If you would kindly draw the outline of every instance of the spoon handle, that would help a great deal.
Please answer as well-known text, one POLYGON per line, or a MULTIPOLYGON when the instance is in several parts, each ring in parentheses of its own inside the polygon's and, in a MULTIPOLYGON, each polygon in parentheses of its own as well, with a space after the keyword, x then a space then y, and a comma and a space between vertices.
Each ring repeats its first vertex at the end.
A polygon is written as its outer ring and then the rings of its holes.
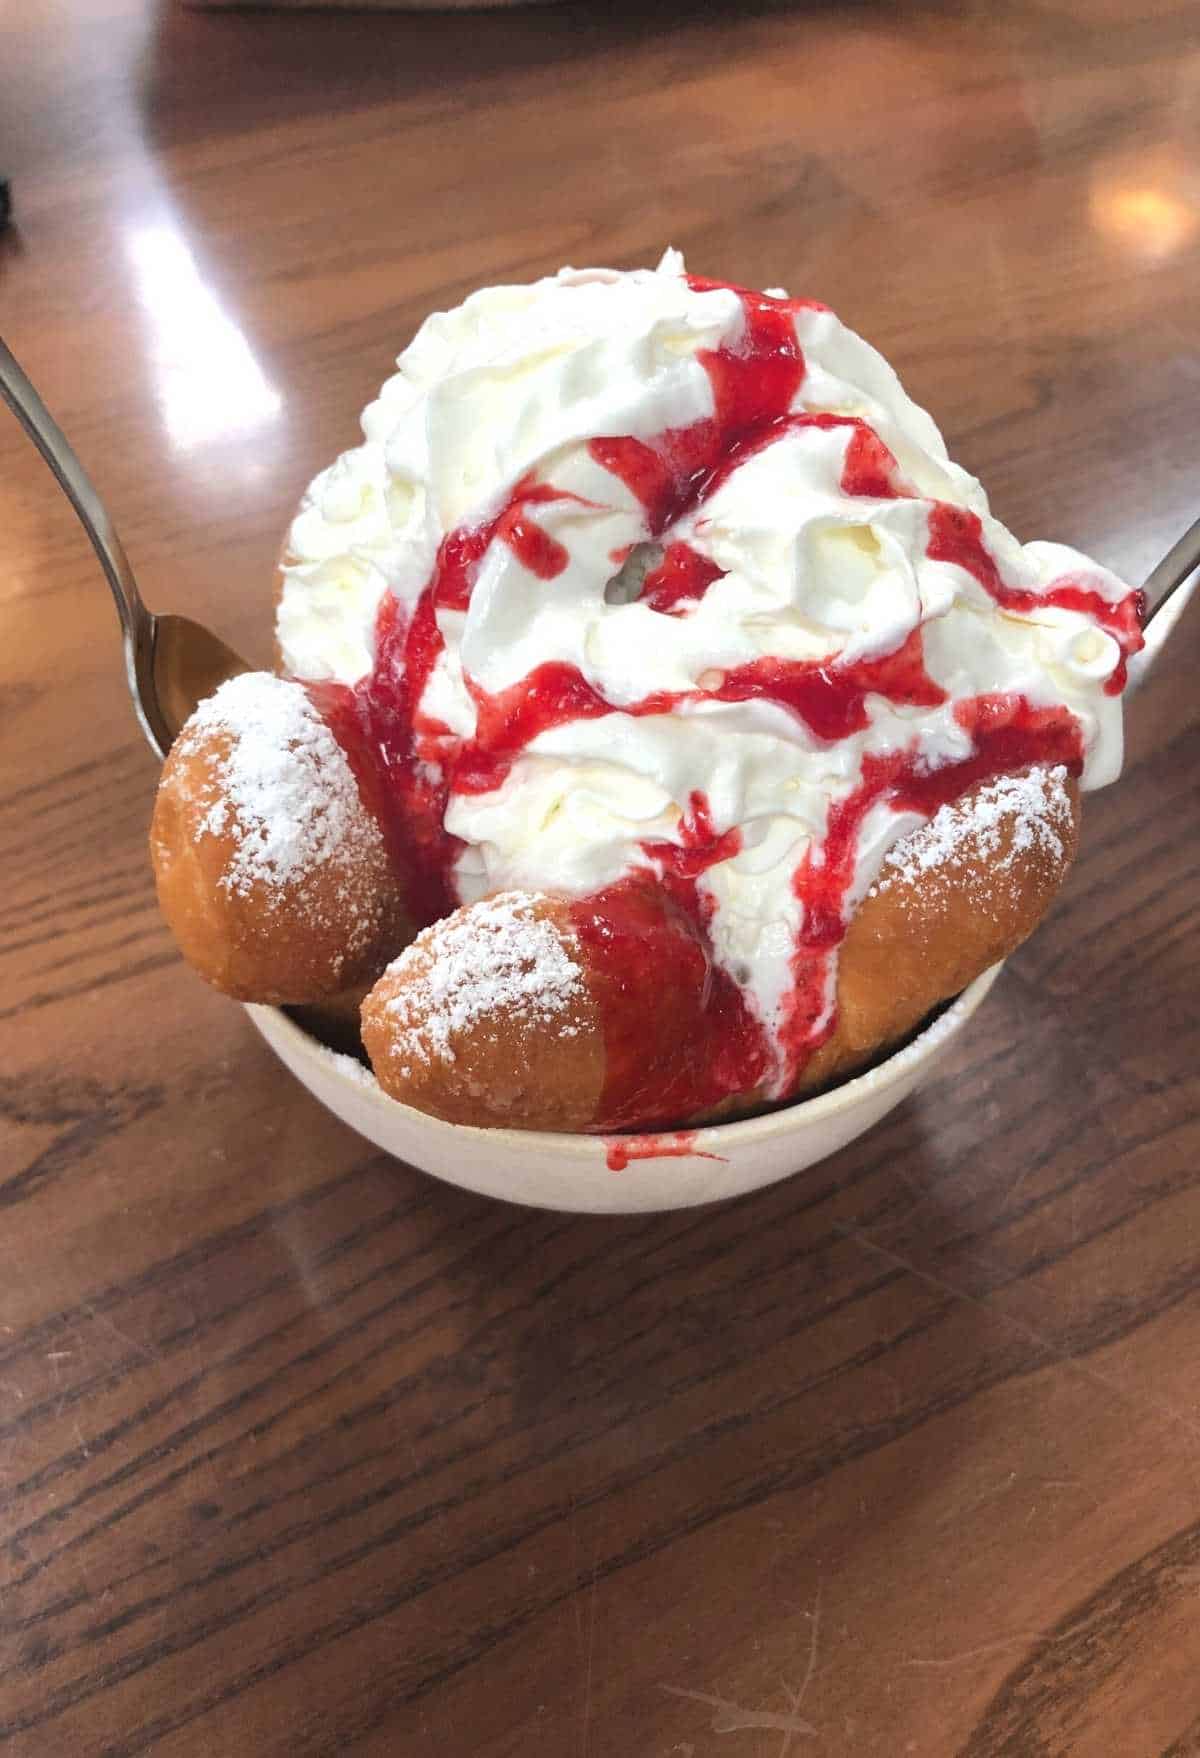
POLYGON ((43 403, 34 386, 5 343, 0 338, 0 392, 64 490, 87 533, 111 589, 126 639, 135 642, 142 626, 150 622, 125 551, 98 494, 71 445, 43 403))
POLYGON ((162 754, 171 740, 157 703, 153 673, 156 620, 144 605, 123 545, 97 492, 75 452, 10 349, 0 337, 0 393, 51 470, 72 505, 91 542, 113 596, 121 626, 128 682, 136 713, 150 743, 162 754))
POLYGON ((1183 534, 1148 576, 1143 588, 1146 605, 1145 621, 1147 626, 1175 592, 1200 566, 1200 519, 1197 519, 1183 534))

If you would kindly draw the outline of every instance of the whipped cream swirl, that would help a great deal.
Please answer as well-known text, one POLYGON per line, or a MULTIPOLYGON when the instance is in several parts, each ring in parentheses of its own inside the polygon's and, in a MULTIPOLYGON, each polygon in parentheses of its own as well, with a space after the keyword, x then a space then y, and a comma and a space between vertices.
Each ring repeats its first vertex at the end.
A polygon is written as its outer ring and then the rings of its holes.
MULTIPOLYGON (((700 821, 714 856, 697 877, 710 944, 770 1036, 783 1028, 807 906, 797 872, 820 866, 832 816, 899 753, 924 773, 971 760, 980 721, 963 706, 1018 698, 1032 712, 1066 710, 1076 730, 1083 786, 1101 787, 1120 772, 1123 658, 1137 643, 1135 597, 1111 574, 1064 545, 1019 542, 991 515, 980 483, 949 460, 941 434, 880 355, 823 307, 691 280, 671 251, 654 271, 567 270, 532 285, 486 289, 426 321, 363 418, 364 441, 315 479, 290 530, 276 627, 285 667, 298 678, 359 687, 375 668, 381 607, 413 619, 453 544, 469 543, 468 588, 434 594, 438 649, 413 707, 418 725, 435 730, 415 759, 443 794, 451 892, 463 902, 509 888, 589 895, 696 843, 700 821), (505 763, 462 780, 445 754, 477 737, 484 709, 520 700, 530 736, 507 741, 505 763), (783 355, 799 364, 765 424, 737 415, 753 347, 766 370, 783 355), (579 679, 588 712, 529 718, 529 679, 579 679), (851 705, 748 684, 787 676, 859 683, 851 705), (916 684, 896 684, 896 655, 910 657, 916 684), (704 450, 722 422, 734 443, 704 450), (751 337, 755 310, 774 328, 751 337)), ((885 791, 861 812, 842 911, 849 916, 895 843, 929 815, 885 791)), ((831 961, 813 1041, 833 1015, 835 972, 831 961)))

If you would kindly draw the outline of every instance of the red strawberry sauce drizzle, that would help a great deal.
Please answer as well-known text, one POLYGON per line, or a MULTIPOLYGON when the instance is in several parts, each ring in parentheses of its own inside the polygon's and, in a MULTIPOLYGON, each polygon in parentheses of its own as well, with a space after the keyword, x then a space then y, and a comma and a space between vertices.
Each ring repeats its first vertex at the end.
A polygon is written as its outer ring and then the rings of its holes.
POLYGON ((698 1150, 695 1145, 698 1133, 693 1130, 659 1134, 636 1134, 615 1136, 607 1145, 607 1169, 620 1172, 626 1170, 631 1162, 651 1159, 691 1157, 713 1161, 724 1161, 724 1156, 698 1150))
POLYGON ((683 614, 687 604, 699 601, 716 580, 723 577, 723 572, 716 564, 682 541, 669 544, 659 566, 645 577, 639 599, 652 609, 666 615, 678 616, 683 614))
MULTIPOLYGON (((693 793, 677 842, 643 845, 658 904, 648 911, 645 874, 572 904, 572 920, 600 984, 608 1077, 595 1127, 606 1131, 685 1121, 733 1095, 787 1091, 836 1022, 828 1002, 863 820, 878 802, 929 815, 979 781, 1038 762, 1082 769, 1080 728, 1067 709, 1034 709, 1020 696, 964 700, 954 712, 976 745, 971 758, 927 773, 912 752, 865 758, 859 787, 830 809, 825 839, 803 859, 793 881, 804 908, 779 1046, 774 1045, 736 982, 710 955, 711 900, 699 882, 708 868, 738 852, 739 832, 716 833, 704 794, 693 793), (673 1044, 669 1066, 648 1068, 641 996, 673 980, 698 996, 685 1055, 673 1044)), ((711 688, 655 694, 615 708, 573 665, 549 661, 497 695, 466 679, 478 713, 475 735, 463 741, 419 706, 444 643, 435 612, 466 611, 480 567, 494 543, 503 542, 529 571, 549 584, 568 566, 568 553, 529 510, 570 495, 526 477, 487 524, 450 533, 441 545, 431 578, 410 615, 387 593, 377 616, 374 669, 360 684, 311 686, 382 824, 418 923, 432 921, 457 906, 450 873, 461 846, 443 827, 450 793, 485 793, 499 786, 530 741, 550 728, 615 712, 637 716, 665 714, 688 702, 769 700, 796 715, 816 739, 834 743, 868 726, 867 695, 915 706, 937 706, 946 695, 926 672, 919 628, 892 654, 845 665, 764 658, 728 671, 711 688)), ((744 333, 722 347, 697 354, 712 383, 714 415, 647 441, 629 436, 598 436, 588 444, 593 459, 621 481, 643 508, 647 539, 657 538, 688 509, 699 505, 748 457, 792 429, 851 427, 840 483, 845 495, 891 499, 908 493, 893 454, 866 423, 852 416, 791 413, 806 372, 793 314, 814 306, 735 288, 744 310, 744 333)), ((1025 612, 1047 603, 1083 610, 1122 643, 1122 663, 1110 687, 1121 688, 1126 657, 1140 646, 1140 594, 1114 605, 1082 582, 1063 581, 1041 595, 1005 586, 973 513, 936 502, 931 510, 929 556, 964 566, 1002 607, 1025 612)), ((666 615, 681 615, 722 575, 714 564, 677 540, 643 584, 641 600, 666 615)), ((727 285, 689 277, 691 288, 703 292, 727 285)))
POLYGON ((931 560, 956 563, 975 578, 1002 609, 1027 615, 1041 608, 1058 607, 1086 614, 1118 642, 1122 658, 1104 685, 1108 694, 1119 695, 1126 684, 1128 660, 1144 646, 1142 627, 1145 611, 1144 595, 1139 591, 1131 592, 1115 603, 1082 582, 1065 577, 1041 593, 1006 585, 995 562, 984 546, 981 520, 974 512, 945 503, 935 503, 930 510, 930 540, 927 553, 931 560))
POLYGON ((569 905, 571 924, 582 948, 592 996, 600 1016, 605 1045, 605 1082, 594 1127, 606 1131, 674 1124, 712 1106, 728 1094, 755 1092, 767 1076, 771 1062, 769 1047, 759 1023, 732 977, 711 958, 707 928, 712 907, 692 875, 665 868, 658 884, 648 872, 629 878, 569 905), (658 1031, 646 1029, 650 1007, 658 1031))
POLYGON ((999 695, 966 699, 955 707, 955 717, 975 742, 971 757, 929 771, 912 752, 864 756, 861 782, 849 796, 830 806, 825 835, 818 851, 810 849, 794 876, 794 888, 806 907, 792 962, 793 988, 787 1002, 781 1032, 788 1086, 836 1027, 836 1013, 828 1006, 836 952, 847 930, 847 897, 854 878, 860 829, 870 809, 880 803, 929 817, 977 784, 1037 764, 1063 767, 1077 777, 1084 761, 1078 720, 1065 708, 1034 708, 1023 696, 999 695))

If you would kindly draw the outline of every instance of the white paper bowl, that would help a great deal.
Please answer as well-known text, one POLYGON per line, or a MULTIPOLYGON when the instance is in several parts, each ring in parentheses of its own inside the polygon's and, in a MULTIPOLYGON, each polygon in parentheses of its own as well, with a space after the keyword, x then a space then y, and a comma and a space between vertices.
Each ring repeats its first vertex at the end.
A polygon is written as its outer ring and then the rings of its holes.
POLYGON ((466 1127, 442 1122, 384 1095, 369 1073, 349 1058, 333 1055, 279 1010, 257 1005, 246 1008, 254 1024, 282 1061, 318 1100, 354 1130, 393 1156, 453 1184, 491 1197, 557 1210, 602 1213, 645 1212, 680 1208, 744 1194, 814 1165, 858 1137, 906 1098, 939 1062, 991 988, 1002 966, 994 966, 977 978, 949 1008, 908 1045, 870 1071, 822 1095, 743 1121, 719 1124, 693 1132, 609 1137, 466 1127), (622 1170, 613 1166, 623 1146, 630 1160, 622 1170))

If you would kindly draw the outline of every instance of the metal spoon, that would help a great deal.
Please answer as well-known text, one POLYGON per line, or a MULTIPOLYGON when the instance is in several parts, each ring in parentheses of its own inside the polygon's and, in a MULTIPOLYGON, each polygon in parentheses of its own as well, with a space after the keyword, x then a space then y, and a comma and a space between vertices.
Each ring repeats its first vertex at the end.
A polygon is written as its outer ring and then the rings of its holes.
POLYGON ((1200 565, 1200 518, 1176 542, 1147 578, 1143 590, 1146 603, 1145 626, 1147 626, 1175 592, 1200 565))
MULTIPOLYGON (((79 459, 10 350, 0 338, 0 392, 58 479, 86 530, 111 588, 121 623, 129 689, 140 724, 152 748, 161 758, 197 704, 227 679, 251 668, 209 629, 184 616, 152 613, 145 608, 119 537, 79 459)), ((1147 578, 1144 589, 1147 631, 1172 596, 1200 566, 1200 518, 1181 537, 1147 578)), ((1176 618, 1164 618, 1130 676, 1131 686, 1140 682, 1176 618)))
POLYGON ((74 451, 8 347, 0 339, 0 392, 60 483, 87 533, 111 589, 121 624, 128 685, 136 714, 150 746, 163 759, 180 728, 198 703, 229 678, 249 669, 248 664, 206 627, 181 615, 151 613, 143 602, 126 554, 107 512, 74 451))
POLYGON ((1129 696, 1142 687, 1192 596, 1192 591, 1179 592, 1200 566, 1200 520, 1197 520, 1180 538, 1150 574, 1143 589, 1146 607, 1143 619, 1146 646, 1130 661, 1125 695, 1129 696), (1171 609, 1165 608, 1174 597, 1171 609))

